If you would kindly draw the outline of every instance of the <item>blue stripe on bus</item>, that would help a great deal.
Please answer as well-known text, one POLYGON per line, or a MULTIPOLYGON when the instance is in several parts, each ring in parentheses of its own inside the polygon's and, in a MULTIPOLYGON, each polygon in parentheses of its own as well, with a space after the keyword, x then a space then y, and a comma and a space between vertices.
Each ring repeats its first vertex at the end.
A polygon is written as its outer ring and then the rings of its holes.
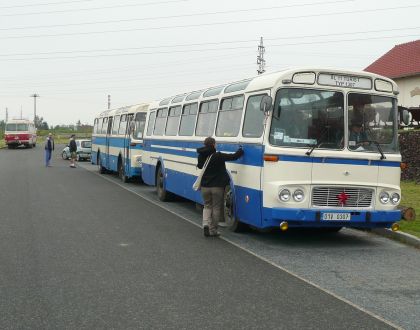
POLYGON ((334 226, 357 227, 364 227, 368 228, 375 227, 390 227, 391 224, 401 219, 401 213, 399 210, 383 211, 370 211, 326 209, 318 210, 310 209, 263 208, 263 222, 262 227, 278 227, 282 221, 287 221, 290 227, 323 227, 334 226), (336 213, 351 213, 351 221, 326 221, 320 220, 322 214, 327 212, 336 213))
MULTIPOLYGON (((145 140, 144 148, 146 151, 150 151, 162 154, 167 154, 187 157, 197 159, 197 154, 196 150, 192 151, 186 150, 184 149, 196 149, 203 146, 202 142, 157 140, 145 140), (170 148, 179 148, 181 150, 173 149, 170 148)), ((262 145, 254 144, 227 143, 226 143, 221 142, 216 144, 219 152, 234 152, 242 145, 244 152, 244 156, 239 159, 235 163, 246 165, 261 167, 263 166, 263 152, 264 148, 262 145)))
MULTIPOLYGON (((261 207, 263 200, 263 191, 236 185, 234 186, 235 210, 235 214, 240 221, 259 228, 267 228, 278 227, 282 221, 287 221, 290 227, 332 227, 336 226, 372 228, 377 227, 389 227, 396 221, 400 220, 401 215, 399 210, 383 211, 370 211, 345 209, 341 210, 335 209, 324 209, 320 210, 314 209, 282 208, 275 208, 261 207), (351 221, 323 221, 319 220, 322 216, 322 212, 345 213, 351 213, 351 221)), ((194 175, 166 169, 165 172, 165 188, 169 191, 183 197, 201 204, 203 204, 201 193, 193 190, 192 187, 196 177, 194 175)), ((153 182, 145 182, 145 183, 154 185, 154 174, 157 167, 145 164, 142 169, 144 173, 147 172, 153 173, 153 182)))

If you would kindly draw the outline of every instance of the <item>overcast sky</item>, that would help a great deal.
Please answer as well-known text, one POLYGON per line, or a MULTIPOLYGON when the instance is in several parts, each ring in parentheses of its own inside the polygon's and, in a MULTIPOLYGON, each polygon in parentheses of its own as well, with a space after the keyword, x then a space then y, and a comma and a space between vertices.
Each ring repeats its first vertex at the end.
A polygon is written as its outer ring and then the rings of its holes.
POLYGON ((9 108, 9 118, 20 116, 21 108, 24 117, 33 118, 33 92, 41 95, 37 100, 37 113, 50 124, 74 124, 77 120, 92 124, 96 114, 107 108, 107 94, 111 95, 112 108, 162 98, 257 75, 257 48, 260 37, 264 37, 266 71, 271 72, 294 66, 318 66, 362 70, 396 45, 418 39, 420 35, 420 4, 418 0, 340 0, 336 1, 320 0, 258 0, 227 1, 181 0, 0 0, 0 119, 5 119, 5 108, 9 108))

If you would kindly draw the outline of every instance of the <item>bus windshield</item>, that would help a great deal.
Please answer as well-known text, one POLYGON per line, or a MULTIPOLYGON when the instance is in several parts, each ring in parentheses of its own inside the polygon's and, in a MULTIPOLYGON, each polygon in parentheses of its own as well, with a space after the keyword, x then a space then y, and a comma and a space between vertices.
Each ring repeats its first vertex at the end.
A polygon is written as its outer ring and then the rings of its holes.
POLYGON ((8 131, 28 131, 28 124, 21 123, 17 124, 13 123, 7 123, 6 126, 5 130, 8 131))
POLYGON ((278 90, 276 95, 269 139, 270 144, 278 146, 305 148, 316 145, 317 147, 325 149, 343 149, 344 125, 344 97, 342 93, 330 91, 310 89, 287 88, 278 90))
POLYGON ((378 152, 378 144, 384 152, 397 152, 398 148, 396 130, 396 100, 393 98, 381 96, 353 93, 348 94, 348 113, 349 133, 348 148, 353 151, 363 151, 378 152))

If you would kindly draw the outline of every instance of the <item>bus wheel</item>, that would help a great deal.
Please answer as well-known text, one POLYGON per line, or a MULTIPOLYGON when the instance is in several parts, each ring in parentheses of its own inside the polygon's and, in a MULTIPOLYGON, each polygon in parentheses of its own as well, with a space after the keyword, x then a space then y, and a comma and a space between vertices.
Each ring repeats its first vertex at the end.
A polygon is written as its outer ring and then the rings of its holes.
POLYGON ((164 174, 161 166, 159 166, 157 171, 156 184, 157 193, 159 200, 164 201, 169 201, 171 197, 171 193, 166 190, 164 186, 164 174))
POLYGON ((221 227, 225 227, 232 231, 236 232, 240 232, 244 230, 247 226, 245 224, 240 222, 235 215, 235 211, 234 198, 230 185, 229 185, 225 187, 224 198, 224 224, 220 223, 221 227))
POLYGON ((123 181, 121 182, 127 183, 129 181, 127 175, 126 177, 124 167, 121 160, 122 159, 119 159, 118 164, 118 174, 120 178, 123 181))
POLYGON ((104 174, 106 171, 106 170, 102 165, 102 160, 99 153, 98 154, 98 161, 97 159, 98 170, 100 174, 104 174))

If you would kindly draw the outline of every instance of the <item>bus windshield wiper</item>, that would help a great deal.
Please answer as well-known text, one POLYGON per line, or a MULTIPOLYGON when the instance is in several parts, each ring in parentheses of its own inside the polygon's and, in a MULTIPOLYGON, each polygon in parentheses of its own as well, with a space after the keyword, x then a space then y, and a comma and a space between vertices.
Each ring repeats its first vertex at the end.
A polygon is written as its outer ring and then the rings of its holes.
POLYGON ((386 157, 381 147, 380 148, 380 144, 375 140, 365 140, 363 141, 359 141, 362 143, 366 142, 374 144, 377 148, 379 152, 381 155, 380 159, 382 160, 387 158, 386 157))
POLYGON ((321 135, 318 143, 312 145, 310 149, 305 153, 308 156, 310 156, 314 150, 315 149, 319 147, 324 141, 324 138, 330 127, 328 126, 326 126, 321 135))

